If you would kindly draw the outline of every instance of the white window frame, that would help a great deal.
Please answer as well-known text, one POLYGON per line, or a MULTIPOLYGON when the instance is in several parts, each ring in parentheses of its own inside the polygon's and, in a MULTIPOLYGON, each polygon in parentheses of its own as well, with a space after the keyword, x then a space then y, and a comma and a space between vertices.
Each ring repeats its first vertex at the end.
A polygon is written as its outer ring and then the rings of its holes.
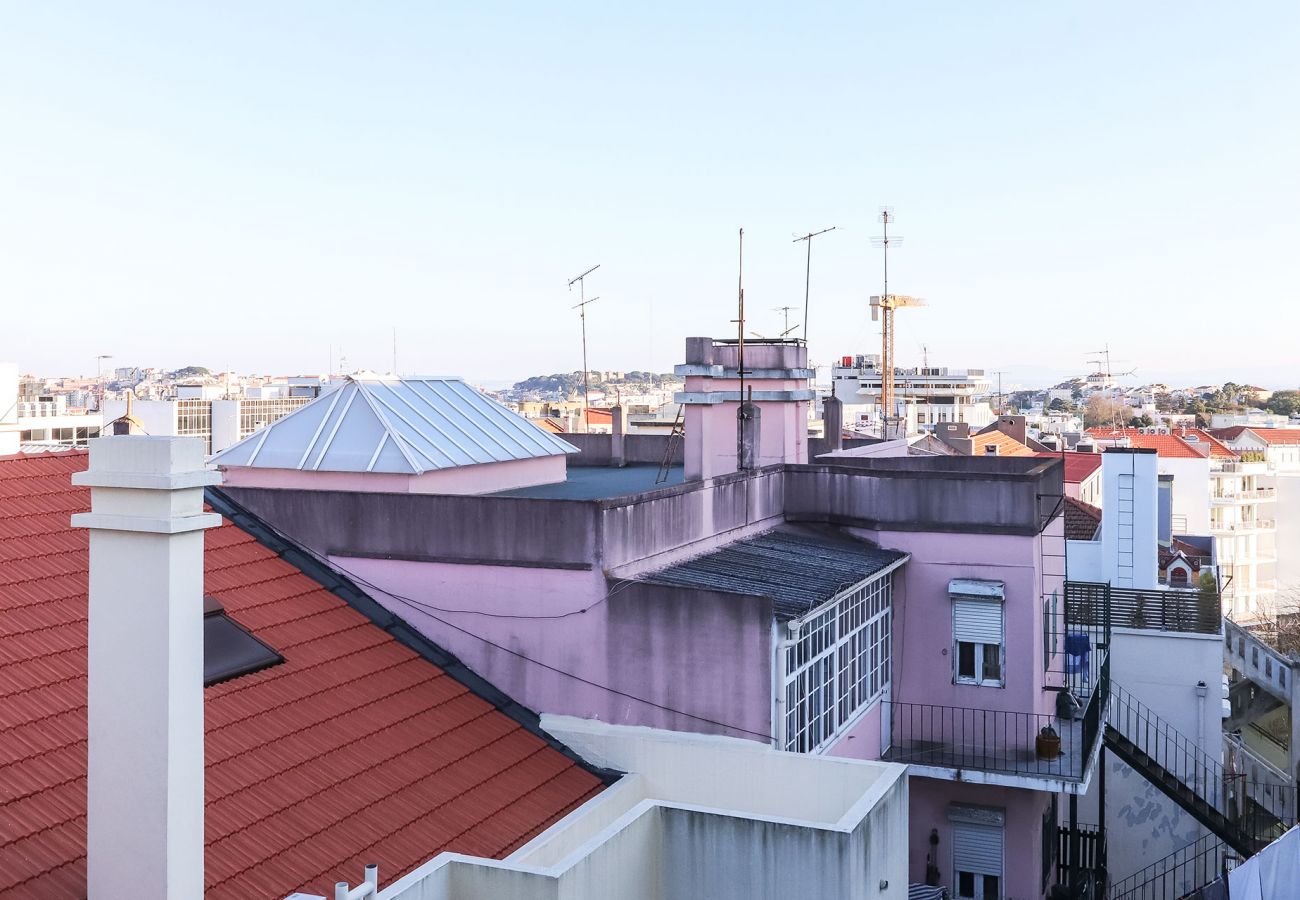
POLYGON ((778 647, 778 661, 782 675, 778 686, 780 703, 780 750, 815 753, 827 748, 864 711, 887 694, 892 682, 892 615, 893 575, 902 560, 848 588, 802 617, 787 624, 791 638, 778 647))
POLYGON ((1003 582, 972 579, 953 579, 949 586, 949 596, 951 608, 950 619, 952 627, 951 651, 952 655, 952 676, 954 684, 982 687, 1002 688, 1006 686, 1006 630, 1005 587, 1003 582), (958 601, 988 603, 996 603, 999 607, 1001 627, 997 645, 986 642, 964 641, 957 638, 957 617, 958 601), (974 677, 961 675, 961 644, 971 644, 974 649, 974 677), (985 677, 984 670, 986 648, 997 646, 998 677, 985 677))

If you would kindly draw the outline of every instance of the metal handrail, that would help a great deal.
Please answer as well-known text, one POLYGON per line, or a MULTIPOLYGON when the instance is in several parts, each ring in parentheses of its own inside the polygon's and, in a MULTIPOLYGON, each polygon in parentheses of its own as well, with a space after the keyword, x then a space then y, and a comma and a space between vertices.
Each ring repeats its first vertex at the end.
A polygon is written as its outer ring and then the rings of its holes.
POLYGON ((1206 835, 1182 847, 1131 875, 1112 884, 1109 895, 1110 900, 1172 900, 1213 881, 1219 876, 1225 859, 1236 859, 1224 842, 1213 835, 1206 835))

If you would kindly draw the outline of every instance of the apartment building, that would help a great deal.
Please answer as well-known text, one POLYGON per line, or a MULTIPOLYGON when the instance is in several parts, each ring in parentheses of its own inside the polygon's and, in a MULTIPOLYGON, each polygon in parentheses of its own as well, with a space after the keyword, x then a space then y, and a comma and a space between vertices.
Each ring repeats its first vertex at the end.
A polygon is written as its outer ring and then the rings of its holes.
MULTIPOLYGON (((802 342, 747 342, 744 394, 735 342, 694 338, 682 366, 685 435, 675 456, 663 434, 549 435, 451 379, 354 379, 341 390, 368 394, 372 404, 325 396, 212 459, 226 478, 219 502, 269 524, 357 580, 395 617, 543 715, 707 734, 816 757, 901 762, 910 765, 907 878, 967 897, 1039 897, 1084 861, 1059 851, 1097 838, 1078 818, 1077 804, 1095 774, 1109 674, 1105 621, 1073 622, 1067 607, 1061 461, 1036 457, 976 458, 854 455, 853 449, 811 459, 806 428, 810 372, 802 342), (380 421, 367 410, 399 399, 420 414, 380 421)), ((816 448, 838 450, 837 433, 816 448)))
POLYGON ((1210 534, 1214 537, 1226 615, 1245 620, 1271 608, 1277 595, 1276 488, 1271 485, 1268 463, 1248 453, 1244 455, 1201 428, 1159 428, 1089 429, 1099 445, 1153 449, 1158 453, 1160 474, 1172 476, 1172 529, 1175 534, 1210 534))
MULTIPOLYGON (((304 396, 274 396, 261 398, 216 399, 194 396, 157 400, 133 400, 131 411, 147 434, 158 436, 187 436, 202 439, 207 454, 217 453, 244 438, 307 404, 317 393, 309 393, 304 396)), ((121 399, 106 399, 103 404, 104 421, 111 422, 126 415, 128 401, 121 399)))
MULTIPOLYGON (((900 403, 915 407, 915 427, 927 430, 940 422, 964 422, 976 430, 993 422, 996 414, 988 399, 993 392, 993 384, 983 369, 956 370, 945 367, 918 367, 914 368, 895 368, 895 396, 900 403)), ((832 394, 845 405, 846 424, 874 424, 878 419, 882 385, 879 354, 843 356, 832 368, 832 394)))

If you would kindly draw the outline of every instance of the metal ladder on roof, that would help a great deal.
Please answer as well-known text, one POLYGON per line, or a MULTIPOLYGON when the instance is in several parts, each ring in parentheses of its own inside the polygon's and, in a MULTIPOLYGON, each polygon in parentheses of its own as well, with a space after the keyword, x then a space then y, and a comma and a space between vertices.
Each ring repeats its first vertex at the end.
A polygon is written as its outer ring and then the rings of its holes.
POLYGON ((680 445, 684 434, 684 426, 683 417, 685 404, 679 404, 672 429, 669 435, 665 451, 656 479, 655 484, 661 484, 667 481, 672 465, 673 458, 677 449, 680 445))

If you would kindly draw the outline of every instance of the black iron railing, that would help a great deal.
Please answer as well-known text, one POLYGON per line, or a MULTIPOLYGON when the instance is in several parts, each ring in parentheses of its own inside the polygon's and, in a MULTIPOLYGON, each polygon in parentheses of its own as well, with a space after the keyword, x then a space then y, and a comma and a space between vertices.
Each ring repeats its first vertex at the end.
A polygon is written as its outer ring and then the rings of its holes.
POLYGON ((1213 835, 1206 835, 1131 875, 1112 884, 1109 895, 1112 900, 1174 900, 1218 879, 1226 865, 1238 859, 1221 839, 1213 835))
POLYGON ((1221 818, 1221 838, 1247 854, 1276 838, 1297 822, 1297 786, 1248 779, 1246 773, 1232 770, 1207 753, 1120 685, 1112 683, 1106 724, 1150 762, 1154 770, 1148 776, 1175 788, 1180 786, 1221 818))
POLYGON ((929 704, 882 701, 882 743, 886 748, 887 760, 948 769, 971 769, 1013 775, 1034 775, 1076 782, 1083 780, 1100 735, 1109 681, 1109 659, 1103 652, 1098 671, 1093 674, 1095 686, 1083 708, 1066 717, 1055 714, 958 707, 929 704))
POLYGON ((1090 624, 1106 624, 1110 627, 1131 628, 1190 633, 1219 634, 1221 627, 1222 615, 1220 595, 1217 591, 1162 589, 1142 590, 1113 587, 1103 583, 1068 581, 1065 589, 1068 620, 1075 623, 1090 624))

